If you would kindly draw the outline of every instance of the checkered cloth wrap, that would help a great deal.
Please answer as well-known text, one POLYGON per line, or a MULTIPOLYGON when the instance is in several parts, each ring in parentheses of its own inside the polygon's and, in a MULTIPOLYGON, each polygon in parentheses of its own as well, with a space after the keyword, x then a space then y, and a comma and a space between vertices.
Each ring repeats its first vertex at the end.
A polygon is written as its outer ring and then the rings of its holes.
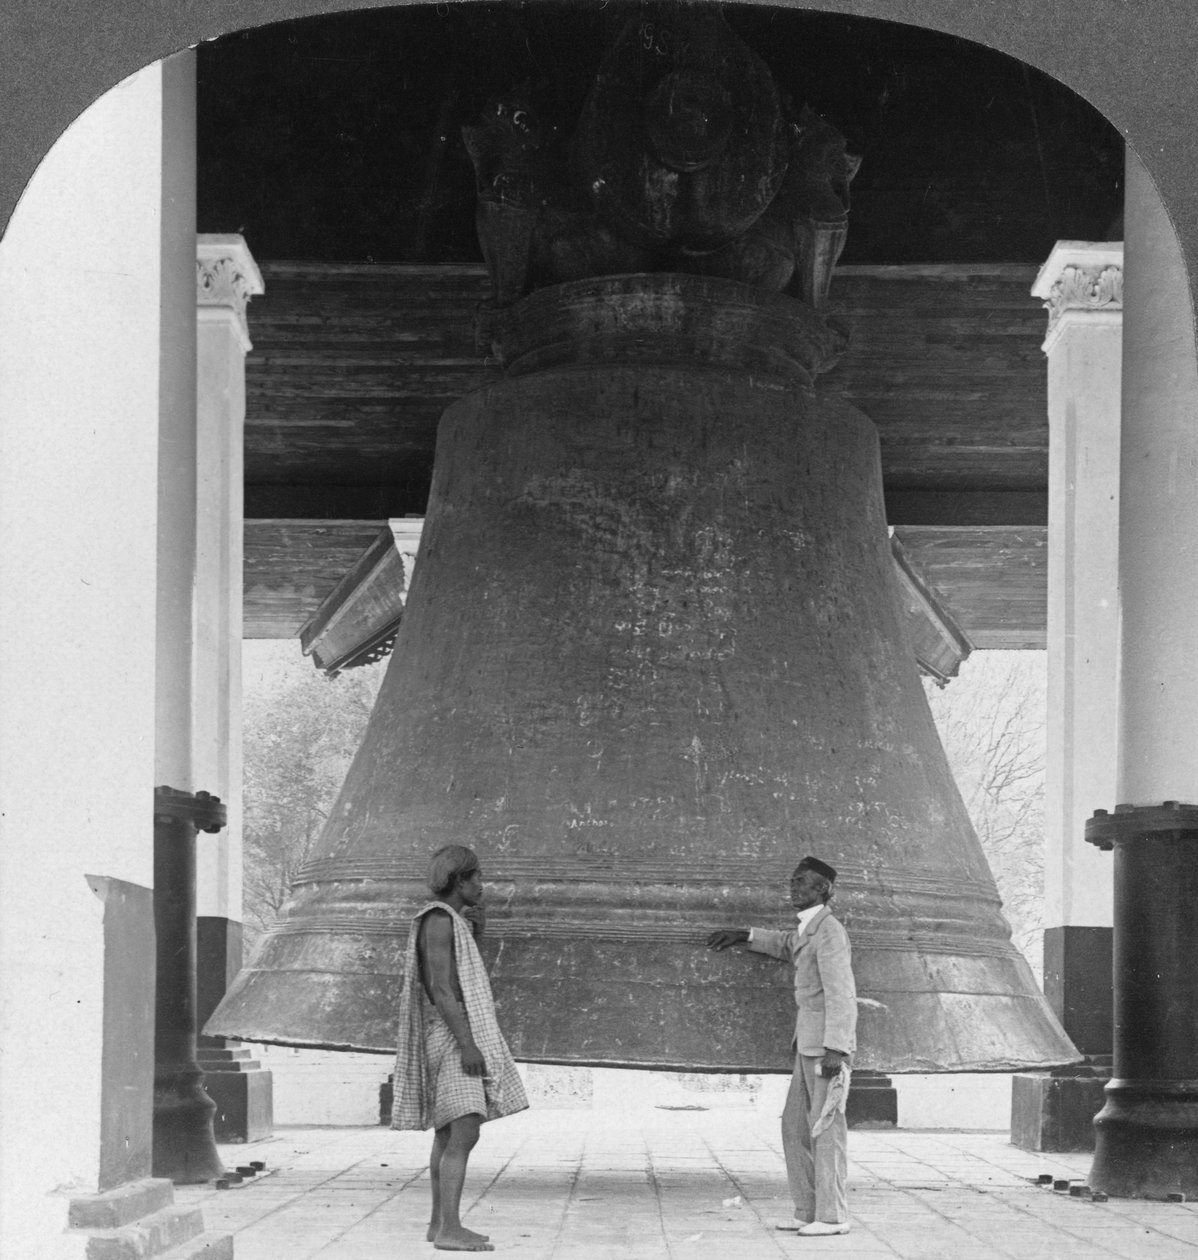
POLYGON ((421 1130, 440 1126, 459 1116, 478 1112, 489 1121, 529 1107, 518 1071, 496 1021, 490 983, 468 921, 446 904, 435 900, 419 909, 410 928, 400 1000, 391 1128, 421 1130), (462 1072, 456 1044, 440 1016, 425 1017, 428 1003, 420 978, 417 956, 417 938, 422 917, 433 908, 449 913, 453 924, 456 969, 473 1038, 486 1059, 486 1078, 469 1078, 462 1072))

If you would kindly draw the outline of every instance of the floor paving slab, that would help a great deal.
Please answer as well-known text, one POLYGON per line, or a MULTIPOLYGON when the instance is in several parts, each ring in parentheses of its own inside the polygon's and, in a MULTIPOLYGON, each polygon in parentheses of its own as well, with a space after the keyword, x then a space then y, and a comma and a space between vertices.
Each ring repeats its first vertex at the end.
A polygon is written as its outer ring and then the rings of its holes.
MULTIPOLYGON (((497 1252, 526 1260, 790 1260, 832 1256, 854 1260, 1198 1260, 1198 1205, 1119 1200, 1097 1203, 1033 1184, 1040 1173, 1084 1184, 1091 1156, 1029 1153, 1010 1146, 1006 1133, 860 1129, 850 1134, 849 1236, 809 1240, 773 1230, 772 1221, 793 1214, 786 1192, 776 1109, 749 1104, 704 1111, 540 1109, 487 1125, 472 1156, 463 1207, 466 1225, 491 1235, 497 1252)), ((220 1148, 227 1165, 265 1159, 270 1175, 229 1192, 207 1186, 178 1188, 177 1201, 203 1205, 205 1229, 233 1233, 237 1260, 419 1260, 439 1254, 424 1239, 428 1210, 427 1135, 379 1128, 281 1128, 270 1140, 220 1148)))

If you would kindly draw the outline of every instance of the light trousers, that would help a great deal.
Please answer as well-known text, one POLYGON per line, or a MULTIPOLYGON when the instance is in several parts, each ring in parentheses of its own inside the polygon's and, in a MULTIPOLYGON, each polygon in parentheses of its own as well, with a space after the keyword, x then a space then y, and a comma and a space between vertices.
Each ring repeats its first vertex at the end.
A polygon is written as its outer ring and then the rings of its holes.
POLYGON ((840 1223, 847 1221, 847 1123, 844 1113, 837 1111, 830 1125, 816 1138, 812 1138, 812 1128, 822 1109, 831 1079, 817 1074, 816 1069, 822 1056, 797 1055, 791 1083, 782 1117, 782 1139, 789 1186, 798 1219, 840 1223))

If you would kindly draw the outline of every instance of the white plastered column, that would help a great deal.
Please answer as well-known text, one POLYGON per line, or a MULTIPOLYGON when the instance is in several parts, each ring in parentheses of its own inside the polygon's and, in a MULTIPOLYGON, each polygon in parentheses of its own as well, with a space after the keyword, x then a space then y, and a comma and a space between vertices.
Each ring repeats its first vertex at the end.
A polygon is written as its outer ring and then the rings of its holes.
POLYGON ((1102 1105, 1106 1065, 1112 1049, 1112 878, 1102 854, 1085 841, 1085 821, 1108 792, 1115 773, 1117 730, 1119 452, 1122 325, 1122 244, 1062 241, 1053 248, 1031 291, 1048 308, 1048 332, 1042 347, 1048 359, 1049 468, 1047 641, 1048 667, 1045 818, 1044 989, 1048 1001, 1086 1063, 1066 1080, 1060 1071, 1020 1073, 1012 1081, 1012 1143, 1029 1150, 1085 1150, 1093 1143, 1092 1118, 1102 1105))
POLYGON ((171 391, 169 356, 161 314, 169 267, 162 207, 191 193, 173 187, 168 135, 178 77, 171 61, 145 68, 108 92, 73 123, 38 168, 0 244, 0 617, 6 649, 0 656, 0 1110, 8 1156, 0 1165, 0 1255, 54 1258, 82 1255, 83 1239, 67 1232, 68 1203, 125 1177, 148 1175, 148 1127, 153 1068, 153 927, 145 918, 153 875, 152 787, 155 781, 155 691, 159 428, 160 403, 171 391), (125 958, 105 948, 105 919, 116 903, 97 894, 121 880, 135 910, 122 925, 131 946, 125 958), (135 995, 149 949, 150 1021, 112 996, 113 986, 135 995), (106 1078, 119 1072, 119 1132, 102 1107, 106 1078), (115 1050, 106 1037, 106 987, 124 1016, 115 1050))
POLYGON ((247 319, 247 301, 263 291, 262 278, 243 238, 233 235, 200 235, 196 247, 197 355, 197 504, 195 638, 193 666, 192 741, 196 788, 218 795, 228 808, 228 824, 219 834, 200 838, 197 854, 197 915, 241 922, 242 913, 242 798, 241 667, 243 554, 243 439, 246 408, 245 357, 251 347, 247 319))
POLYGON ((1198 918, 1198 744, 1193 733, 1198 706, 1198 348, 1187 264, 1166 208, 1137 154, 1126 151, 1126 265, 1119 532, 1120 617, 1117 768, 1112 811, 1096 815, 1086 827, 1093 842, 1111 851, 1113 871, 1114 1009, 1113 1071, 1103 1109, 1095 1118, 1096 1147, 1088 1184, 1108 1194, 1143 1198, 1198 1197, 1198 990, 1198 918))
POLYGON ((1049 476, 1047 649, 1048 659, 1045 902, 1045 926, 1111 926, 1112 907, 1110 863, 1084 839, 1085 820, 1108 800, 1116 764, 1116 695, 1118 628, 1119 455, 1122 323, 1122 244, 1061 241, 1054 248, 1031 290, 1048 308, 1049 326, 1043 348, 1048 358, 1049 476))
POLYGON ((1121 647, 1119 697, 1119 751, 1115 803, 1148 807, 1171 799, 1198 805, 1198 581, 1198 363, 1195 356, 1195 317, 1185 263, 1171 223, 1147 172, 1133 153, 1128 156, 1127 324, 1124 363, 1120 531, 1121 647), (1130 232, 1133 213, 1138 232, 1130 232))

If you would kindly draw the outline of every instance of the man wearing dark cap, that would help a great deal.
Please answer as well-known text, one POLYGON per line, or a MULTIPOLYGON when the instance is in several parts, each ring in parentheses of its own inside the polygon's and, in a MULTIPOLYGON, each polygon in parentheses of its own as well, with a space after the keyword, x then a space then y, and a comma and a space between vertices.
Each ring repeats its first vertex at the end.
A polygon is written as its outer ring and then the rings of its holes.
POLYGON ((844 1107, 851 1054, 856 1049, 856 992, 848 934, 827 906, 836 876, 835 868, 809 855, 798 864, 790 880, 790 898, 798 919, 796 928, 784 931, 757 928, 718 930, 708 936, 707 946, 719 952, 735 945, 790 961, 794 968, 797 1013, 795 1029, 795 1067, 782 1118, 782 1136, 789 1186, 795 1207, 794 1217, 778 1223, 776 1228, 808 1236, 847 1234, 847 1129, 844 1107))

